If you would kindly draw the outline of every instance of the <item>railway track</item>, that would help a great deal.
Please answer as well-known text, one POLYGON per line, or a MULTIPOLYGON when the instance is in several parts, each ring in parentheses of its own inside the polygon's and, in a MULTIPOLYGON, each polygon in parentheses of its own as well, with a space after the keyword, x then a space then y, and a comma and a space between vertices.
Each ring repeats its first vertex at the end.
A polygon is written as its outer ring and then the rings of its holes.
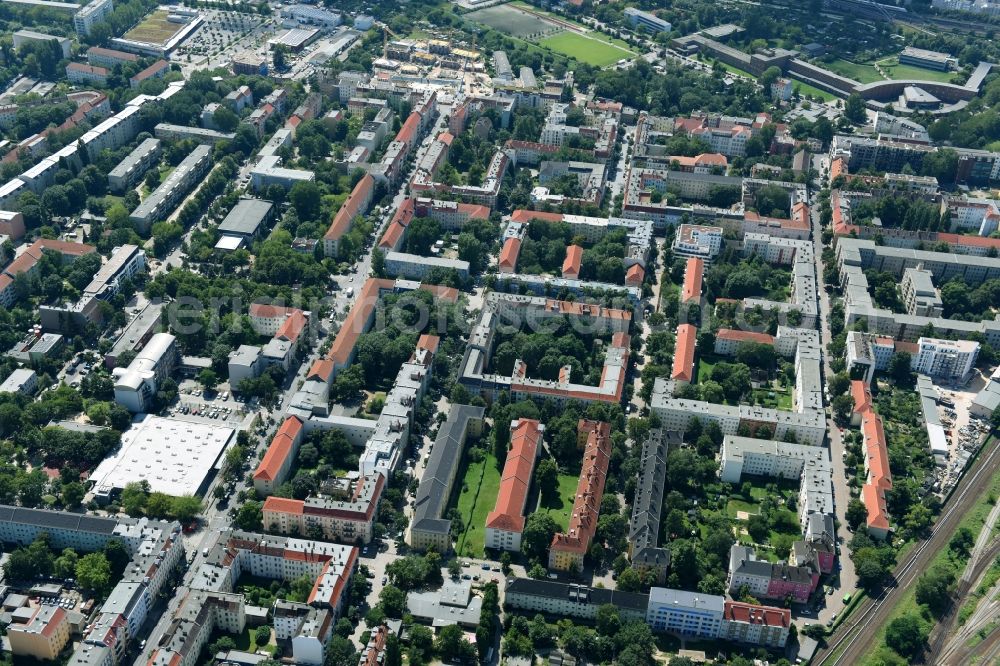
POLYGON ((826 648, 816 654, 811 663, 819 665, 836 666, 861 663, 879 629, 885 624, 895 607, 896 601, 906 593, 937 553, 946 548, 949 539, 964 515, 967 505, 986 492, 994 474, 1000 467, 1000 444, 993 440, 973 470, 961 480, 958 487, 947 503, 929 538, 919 543, 905 561, 898 565, 894 573, 894 582, 885 588, 878 597, 863 602, 843 625, 826 648))

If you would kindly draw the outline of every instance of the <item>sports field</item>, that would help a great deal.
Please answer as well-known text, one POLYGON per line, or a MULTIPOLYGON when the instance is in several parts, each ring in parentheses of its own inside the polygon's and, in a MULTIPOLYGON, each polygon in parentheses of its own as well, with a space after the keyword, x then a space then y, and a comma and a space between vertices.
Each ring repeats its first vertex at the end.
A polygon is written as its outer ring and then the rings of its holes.
POLYGON ((186 23, 173 23, 167 20, 168 11, 158 9, 153 12, 137 26, 123 36, 124 39, 155 44, 163 44, 170 40, 176 33, 186 27, 186 23))
POLYGON ((634 52, 588 35, 583 35, 571 32, 562 32, 558 34, 539 41, 540 45, 583 62, 600 67, 610 65, 624 58, 630 58, 634 56, 634 52))
POLYGON ((551 51, 599 67, 608 66, 624 58, 630 58, 636 56, 625 43, 563 18, 554 16, 530 6, 521 6, 511 3, 477 10, 464 16, 468 19, 509 35, 538 45, 551 51))
POLYGON ((539 39, 558 32, 563 29, 556 24, 545 19, 509 5, 505 4, 486 8, 469 13, 466 18, 485 25, 496 30, 521 39, 539 39))

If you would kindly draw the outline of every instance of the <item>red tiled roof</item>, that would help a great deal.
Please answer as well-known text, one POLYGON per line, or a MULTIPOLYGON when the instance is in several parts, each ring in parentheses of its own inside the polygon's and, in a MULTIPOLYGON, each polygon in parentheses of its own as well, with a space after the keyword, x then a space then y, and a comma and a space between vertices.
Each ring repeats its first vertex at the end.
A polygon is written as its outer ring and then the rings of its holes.
POLYGON ((303 423, 296 417, 290 416, 285 419, 272 440, 264 456, 254 474, 254 478, 270 481, 275 480, 280 471, 295 445, 296 440, 302 435, 303 423))
POLYGON ((310 368, 306 378, 309 379, 317 379, 329 383, 333 375, 334 367, 332 361, 321 359, 317 359, 310 368))
POLYGON ((501 251, 499 259, 499 268, 505 269, 509 272, 515 271, 521 243, 520 239, 511 237, 506 240, 501 251))
POLYGON ((169 69, 169 63, 165 60, 161 59, 151 65, 130 78, 130 82, 138 83, 155 76, 169 69))
POLYGON ((693 301, 699 300, 701 296, 704 267, 704 263, 703 259, 696 257, 691 257, 687 259, 681 295, 681 303, 684 304, 693 301))
POLYGON ((723 618, 727 620, 760 625, 764 626, 789 628, 790 624, 791 613, 789 609, 743 603, 734 601, 724 601, 724 607, 723 618))
POLYGON ((870 392, 864 381, 858 380, 852 380, 850 386, 850 391, 854 404, 853 413, 863 413, 872 410, 872 401, 870 392))
POLYGON ((305 501, 274 496, 268 496, 264 502, 262 510, 265 512, 271 512, 297 514, 303 514, 304 502, 305 501))
POLYGON ((626 277, 625 282, 626 286, 640 286, 644 279, 645 272, 640 264, 636 263, 631 266, 626 272, 626 277))
POLYGON ((454 135, 446 131, 438 134, 437 141, 438 141, 450 147, 454 139, 454 135))
POLYGON ((94 46, 88 49, 87 53, 89 54, 101 55, 119 60, 133 62, 139 60, 139 56, 137 55, 121 51, 94 46))
POLYGON ((862 488, 862 500, 866 507, 868 512, 866 524, 869 528, 884 529, 889 529, 888 514, 884 492, 872 484, 865 484, 862 488))
POLYGON ((418 134, 421 118, 420 114, 415 111, 409 115, 394 139, 406 144, 412 146, 418 134))
POLYGON ((569 245, 566 250, 566 254, 562 268, 562 276, 565 278, 575 279, 579 277, 583 253, 583 248, 577 245, 569 245))
POLYGON ((294 309, 289 317, 283 323, 279 328, 274 337, 291 342, 296 341, 307 324, 307 319, 304 313, 300 310, 294 309))
POLYGON ((697 328, 690 324, 681 324, 677 329, 675 350, 671 378, 676 381, 692 382, 694 369, 694 357, 696 342, 697 328))
POLYGON ((564 214, 523 209, 516 209, 511 216, 511 222, 528 223, 534 220, 538 220, 550 222, 559 222, 563 220, 564 214))
POLYGON ((406 229, 413 219, 415 212, 415 204, 414 200, 410 198, 406 198, 396 211, 388 227, 380 240, 379 247, 385 249, 391 249, 397 246, 406 229))
POLYGON ((338 240, 349 231, 355 217, 364 214, 364 210, 371 198, 375 183, 373 177, 369 174, 365 174, 358 182, 335 215, 328 230, 324 236, 324 240, 338 240))
POLYGON ((91 245, 65 241, 54 239, 39 239, 33 243, 30 249, 37 248, 44 250, 56 251, 65 256, 82 256, 91 254, 96 252, 96 247, 91 245))
POLYGON ((326 355, 326 359, 332 361, 336 366, 343 367, 349 362, 355 344, 359 336, 364 332, 372 313, 378 302, 380 290, 393 288, 393 280, 377 279, 372 278, 367 280, 360 290, 357 298, 326 355))
POLYGON ((841 175, 847 175, 848 171, 846 161, 841 157, 836 157, 831 161, 830 168, 830 179, 832 180, 841 175))
POLYGON ((508 452, 501 478, 501 482, 494 510, 488 514, 485 527, 520 533, 524 529, 525 518, 523 513, 542 434, 539 421, 530 419, 520 419, 511 429, 511 447, 508 452))
POLYGON ((422 334, 418 340, 417 344, 417 348, 422 349, 426 349, 432 353, 436 352, 439 346, 440 340, 439 336, 428 334, 422 334))
POLYGON ((439 285, 423 284, 419 286, 420 291, 425 291, 432 294, 435 298, 453 303, 457 303, 459 293, 458 289, 439 285))
POLYGON ((738 342, 751 342, 770 345, 774 345, 774 340, 773 336, 763 333, 725 328, 717 330, 716 338, 738 342))
POLYGON ((286 317, 293 313, 296 309, 291 307, 275 305, 266 303, 254 303, 249 306, 248 312, 251 317, 258 317, 268 319, 280 317, 286 317))
POLYGON ((550 549, 579 553, 585 553, 596 531, 600 506, 603 495, 611 451, 610 432, 610 423, 580 419, 578 426, 579 434, 588 433, 575 499, 566 533, 558 533, 554 535, 550 549))

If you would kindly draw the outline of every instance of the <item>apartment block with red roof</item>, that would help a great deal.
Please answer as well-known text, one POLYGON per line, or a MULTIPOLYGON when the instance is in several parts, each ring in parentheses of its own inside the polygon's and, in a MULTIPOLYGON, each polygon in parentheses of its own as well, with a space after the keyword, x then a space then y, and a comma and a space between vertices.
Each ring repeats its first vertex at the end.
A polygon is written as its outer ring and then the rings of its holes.
POLYGON ((682 384, 690 383, 694 378, 694 360, 698 329, 690 324, 680 324, 677 329, 671 380, 682 384))
POLYGON ((578 245, 569 245, 566 250, 566 255, 562 267, 562 277, 568 279, 579 279, 583 255, 583 248, 578 245))
POLYGON ((524 509, 530 487, 536 460, 541 450, 544 426, 534 419, 520 419, 510 423, 510 447, 502 473, 500 487, 494 509, 488 514, 485 525, 485 548, 520 552, 521 536, 525 523, 524 509))
POLYGON ((862 490, 861 498, 868 512, 866 523, 870 535, 877 539, 886 539, 890 526, 885 496, 885 492, 893 487, 888 457, 887 444, 881 418, 875 411, 868 386, 859 380, 853 380, 851 386, 851 394, 854 401, 853 413, 859 416, 863 440, 864 460, 866 480, 862 490))
POLYGON ((370 174, 365 174, 355 186, 332 219, 331 224, 323 238, 324 246, 324 254, 329 257, 336 257, 339 251, 339 242, 352 228, 355 218, 366 214, 374 196, 375 190, 375 180, 370 174))
POLYGON ((517 263, 521 245, 521 239, 514 237, 505 239, 500 255, 498 266, 498 272, 502 274, 506 273, 508 274, 516 272, 517 263))
POLYGON ((787 641, 791 623, 791 613, 790 609, 772 607, 725 600, 719 638, 735 642, 783 649, 787 641))
POLYGON ((296 454, 304 436, 304 429, 303 422, 295 416, 288 416, 274 435, 264 457, 259 464, 253 475, 255 490, 262 495, 269 495, 284 482, 292 468, 296 454))
POLYGON ((376 512, 386 478, 380 473, 372 473, 353 483, 353 488, 346 496, 312 497, 302 500, 283 498, 272 496, 267 497, 263 506, 263 525, 273 532, 290 535, 322 535, 323 540, 347 543, 369 543, 373 537, 376 512))
POLYGON ((775 337, 768 334, 749 331, 743 331, 734 329, 722 328, 716 332, 714 350, 716 354, 724 356, 731 356, 735 354, 741 345, 749 343, 761 344, 773 346, 775 342, 775 337))
POLYGON ((686 264, 685 271, 680 300, 681 304, 697 303, 701 299, 704 269, 704 260, 699 257, 688 257, 686 264))
POLYGON ((578 424, 578 434, 586 437, 582 467, 567 531, 554 535, 549 552, 548 568, 557 571, 577 572, 582 571, 584 557, 596 532, 601 502, 603 495, 611 451, 610 424, 598 421, 580 420, 578 424))
POLYGON ((55 661, 70 638, 70 625, 67 613, 62 607, 54 606, 19 607, 11 613, 11 621, 6 631, 12 654, 23 657, 31 657, 38 660, 55 661))
POLYGON ((163 78, 170 69, 170 62, 161 59, 128 79, 132 88, 137 88, 143 82, 152 78, 163 78))

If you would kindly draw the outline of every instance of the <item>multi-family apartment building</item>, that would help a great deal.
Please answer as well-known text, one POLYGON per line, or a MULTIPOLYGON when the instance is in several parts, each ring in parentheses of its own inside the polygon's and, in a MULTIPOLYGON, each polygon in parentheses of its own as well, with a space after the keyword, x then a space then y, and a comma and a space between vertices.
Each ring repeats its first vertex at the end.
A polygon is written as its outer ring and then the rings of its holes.
POLYGON ((610 423, 582 420, 578 424, 578 437, 586 437, 581 473, 567 531, 555 534, 549 549, 549 569, 576 572, 582 571, 583 559, 596 532, 599 512, 611 454, 610 423))
POLYGON ((488 514, 485 525, 485 547, 492 549, 520 552, 521 538, 525 523, 524 511, 536 460, 541 451, 544 426, 534 419, 518 419, 510 424, 510 448, 501 474, 500 487, 494 509, 488 514))

